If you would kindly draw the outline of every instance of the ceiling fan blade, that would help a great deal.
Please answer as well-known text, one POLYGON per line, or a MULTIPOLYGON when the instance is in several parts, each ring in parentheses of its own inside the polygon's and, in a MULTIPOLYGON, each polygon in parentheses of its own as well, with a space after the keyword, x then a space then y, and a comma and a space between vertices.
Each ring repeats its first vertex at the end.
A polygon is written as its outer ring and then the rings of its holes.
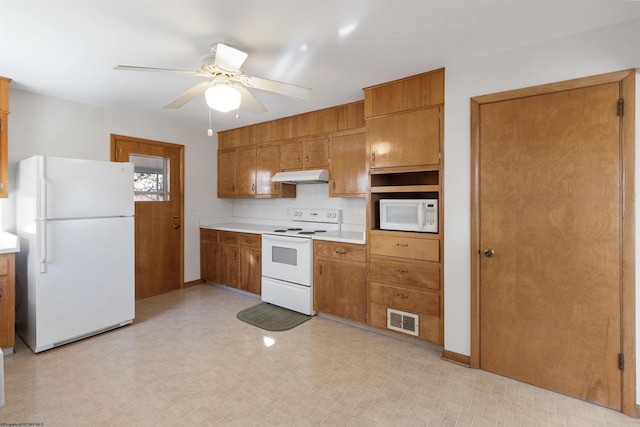
POLYGON ((217 43, 212 46, 212 50, 215 54, 215 65, 225 70, 232 71, 239 70, 247 58, 248 54, 235 48, 229 46, 222 43, 217 43))
POLYGON ((138 71, 157 72, 162 72, 177 73, 191 75, 201 75, 199 71, 193 71, 172 69, 160 68, 144 67, 134 66, 120 65, 114 66, 114 70, 138 71))
POLYGON ((295 85, 246 75, 242 75, 231 79, 240 83, 248 87, 294 97, 302 99, 310 99, 312 93, 311 89, 295 85))
POLYGON ((213 85, 213 81, 203 81, 194 86, 183 93, 162 108, 175 109, 179 108, 196 97, 204 93, 209 87, 213 85))
POLYGON ((233 85, 234 88, 238 90, 241 94, 241 106, 245 108, 253 114, 258 114, 265 113, 267 110, 248 89, 241 85, 233 85))

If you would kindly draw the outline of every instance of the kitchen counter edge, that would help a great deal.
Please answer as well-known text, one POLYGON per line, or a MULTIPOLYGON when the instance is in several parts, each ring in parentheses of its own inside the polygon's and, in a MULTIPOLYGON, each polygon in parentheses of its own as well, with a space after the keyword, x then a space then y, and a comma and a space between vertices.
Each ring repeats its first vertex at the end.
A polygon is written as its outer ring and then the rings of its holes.
MULTIPOLYGON (((283 227, 279 225, 257 224, 243 223, 218 223, 214 224, 201 224, 199 228, 246 233, 262 234, 264 233, 271 232, 275 229, 283 227)), ((366 244, 365 233, 358 231, 335 231, 310 236, 314 240, 321 240, 348 243, 359 244, 363 245, 366 244)))

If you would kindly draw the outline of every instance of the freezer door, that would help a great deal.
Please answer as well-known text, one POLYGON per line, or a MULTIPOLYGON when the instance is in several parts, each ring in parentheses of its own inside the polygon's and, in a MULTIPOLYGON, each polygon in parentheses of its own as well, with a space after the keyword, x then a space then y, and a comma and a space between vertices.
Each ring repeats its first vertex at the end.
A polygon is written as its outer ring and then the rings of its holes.
POLYGON ((37 219, 82 218, 118 216, 132 216, 134 212, 133 171, 133 163, 128 163, 73 159, 53 157, 35 156, 38 205, 36 211, 37 219))
POLYGON ((83 337, 133 320, 135 309, 134 240, 134 218, 120 218, 48 221, 45 228, 46 232, 47 259, 45 273, 35 272, 35 281, 35 351, 41 351, 61 343, 83 337))

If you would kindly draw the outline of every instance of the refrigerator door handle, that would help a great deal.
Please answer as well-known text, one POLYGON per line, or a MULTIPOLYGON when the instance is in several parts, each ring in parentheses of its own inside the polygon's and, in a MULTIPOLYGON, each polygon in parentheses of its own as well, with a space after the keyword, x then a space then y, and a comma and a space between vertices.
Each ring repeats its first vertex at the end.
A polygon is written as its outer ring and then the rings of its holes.
POLYGON ((37 166, 40 173, 38 178, 38 182, 40 195, 39 218, 41 220, 36 222, 40 229, 37 233, 38 243, 37 241, 39 264, 39 270, 41 274, 45 274, 47 271, 47 192, 46 169, 46 161, 44 157, 38 157, 37 159, 38 165, 37 166))
POLYGON ((36 191, 40 193, 38 198, 36 199, 40 201, 40 205, 36 207, 39 211, 37 213, 37 219, 43 220, 43 221, 47 219, 47 191, 46 168, 46 162, 44 157, 37 157, 37 170, 39 171, 38 182, 38 187, 36 191))
POLYGON ((39 263, 39 272, 43 274, 47 273, 47 220, 36 221, 37 232, 36 230, 37 242, 37 251, 39 263))

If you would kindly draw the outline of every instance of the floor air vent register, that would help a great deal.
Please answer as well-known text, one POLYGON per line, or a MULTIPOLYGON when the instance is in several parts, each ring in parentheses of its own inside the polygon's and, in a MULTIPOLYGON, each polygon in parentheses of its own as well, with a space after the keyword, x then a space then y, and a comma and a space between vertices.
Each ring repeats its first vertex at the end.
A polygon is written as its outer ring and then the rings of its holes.
POLYGON ((414 314, 388 308, 387 309, 387 328, 393 330, 409 334, 415 336, 419 336, 419 316, 414 314))

